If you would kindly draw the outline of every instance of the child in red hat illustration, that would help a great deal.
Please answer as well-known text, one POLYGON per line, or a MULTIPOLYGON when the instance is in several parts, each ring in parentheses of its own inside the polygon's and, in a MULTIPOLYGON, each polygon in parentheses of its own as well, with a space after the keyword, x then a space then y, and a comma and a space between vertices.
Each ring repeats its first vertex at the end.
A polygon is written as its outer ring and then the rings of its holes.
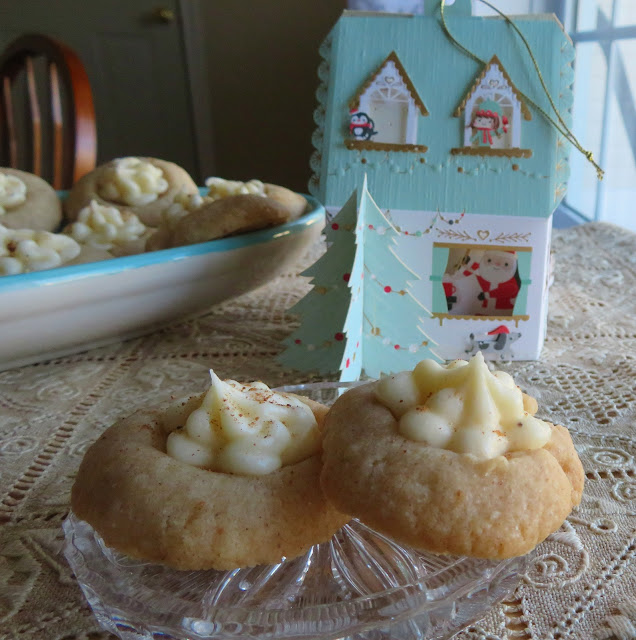
POLYGON ((498 137, 507 132, 508 121, 507 117, 501 115, 501 106, 496 102, 492 100, 486 100, 479 105, 478 109, 475 113, 472 121, 469 125, 475 132, 471 139, 472 146, 485 146, 492 147, 493 143, 493 134, 498 137))

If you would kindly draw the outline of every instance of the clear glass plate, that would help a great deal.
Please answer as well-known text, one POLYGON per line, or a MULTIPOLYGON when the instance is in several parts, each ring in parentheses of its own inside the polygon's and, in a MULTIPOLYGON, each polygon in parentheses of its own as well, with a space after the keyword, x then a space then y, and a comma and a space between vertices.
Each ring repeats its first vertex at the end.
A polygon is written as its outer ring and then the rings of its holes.
MULTIPOLYGON (((353 520, 334 535, 330 542, 312 547, 305 555, 273 565, 226 571, 179 571, 129 558, 106 547, 98 534, 71 513, 63 525, 66 539, 65 555, 101 626, 124 640, 183 640, 257 638, 307 639, 311 638, 373 640, 384 638, 412 640, 449 638, 460 629, 483 616, 491 606, 513 591, 528 557, 497 561, 427 554, 405 547, 353 520)), ((330 405, 346 385, 335 383, 317 383, 283 388, 330 405)))

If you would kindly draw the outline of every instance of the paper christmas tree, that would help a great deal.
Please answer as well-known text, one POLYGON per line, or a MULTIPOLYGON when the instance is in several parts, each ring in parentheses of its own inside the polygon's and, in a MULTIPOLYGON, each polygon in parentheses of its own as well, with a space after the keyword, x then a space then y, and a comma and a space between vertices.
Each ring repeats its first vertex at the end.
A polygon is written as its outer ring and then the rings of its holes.
POLYGON ((379 377, 381 373, 391 373, 411 368, 423 358, 437 357, 430 347, 434 345, 420 327, 422 317, 430 317, 430 313, 415 299, 409 290, 411 282, 419 279, 417 275, 402 263, 394 251, 399 233, 380 210, 368 192, 365 180, 359 215, 363 220, 364 264, 365 268, 364 305, 363 359, 365 374, 371 377, 379 377))
POLYGON ((349 284, 355 258, 357 209, 355 192, 341 210, 328 224, 325 230, 325 237, 328 249, 324 255, 301 275, 312 277, 312 290, 289 311, 301 317, 301 327, 283 342, 289 347, 280 357, 281 364, 293 368, 327 374, 339 370, 346 348, 349 359, 354 357, 347 339, 347 319, 351 325, 352 319, 348 317, 352 298, 349 284))
POLYGON ((421 330, 419 318, 431 316, 410 293, 409 284, 418 277, 400 261, 394 250, 398 233, 370 196, 364 181, 359 200, 355 193, 328 225, 326 230, 327 252, 302 275, 312 276, 313 289, 289 311, 300 315, 301 327, 285 341, 287 348, 279 358, 283 365, 303 371, 316 371, 323 374, 341 371, 340 379, 345 381, 358 380, 363 372, 368 377, 378 377, 383 373, 391 373, 411 368, 422 358, 437 357, 431 347, 435 345, 421 330))
POLYGON ((354 381, 360 379, 362 371, 362 353, 364 310, 363 306, 364 262, 364 249, 362 233, 362 222, 358 221, 355 228, 355 255, 349 280, 350 300, 344 327, 346 337, 345 350, 339 366, 341 381, 354 381))

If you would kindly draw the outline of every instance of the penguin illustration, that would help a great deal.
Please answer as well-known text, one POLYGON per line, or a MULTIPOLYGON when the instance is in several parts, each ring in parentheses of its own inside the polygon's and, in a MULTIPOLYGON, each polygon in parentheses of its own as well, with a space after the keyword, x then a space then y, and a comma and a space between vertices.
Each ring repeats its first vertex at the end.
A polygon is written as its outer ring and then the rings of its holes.
POLYGON ((349 131, 352 136, 359 140, 370 140, 372 136, 378 133, 374 128, 374 122, 366 113, 353 110, 350 113, 349 131))

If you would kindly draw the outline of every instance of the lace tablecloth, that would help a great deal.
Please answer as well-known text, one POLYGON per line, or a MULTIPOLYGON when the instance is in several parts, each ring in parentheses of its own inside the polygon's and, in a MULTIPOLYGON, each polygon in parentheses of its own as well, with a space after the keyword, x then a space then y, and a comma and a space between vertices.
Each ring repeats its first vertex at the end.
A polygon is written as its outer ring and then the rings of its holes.
MULTIPOLYGON (((212 367, 222 376, 247 381, 258 377, 272 386, 303 381, 308 377, 285 374, 273 359, 280 350, 280 341, 294 326, 285 312, 309 287, 304 279, 290 274, 253 293, 217 307, 208 314, 142 338, 46 363, 0 373, 0 639, 102 640, 110 635, 100 631, 63 557, 61 524, 69 509, 69 494, 74 475, 86 448, 119 416, 167 397, 205 388, 208 368, 212 367)), ((556 279, 551 291, 549 332, 541 361, 505 365, 524 389, 539 399, 540 414, 565 425, 572 431, 586 471, 587 482, 582 503, 560 530, 539 547, 538 554, 512 597, 458 636, 462 640, 636 638, 636 235, 606 224, 591 224, 555 233, 556 279)))

